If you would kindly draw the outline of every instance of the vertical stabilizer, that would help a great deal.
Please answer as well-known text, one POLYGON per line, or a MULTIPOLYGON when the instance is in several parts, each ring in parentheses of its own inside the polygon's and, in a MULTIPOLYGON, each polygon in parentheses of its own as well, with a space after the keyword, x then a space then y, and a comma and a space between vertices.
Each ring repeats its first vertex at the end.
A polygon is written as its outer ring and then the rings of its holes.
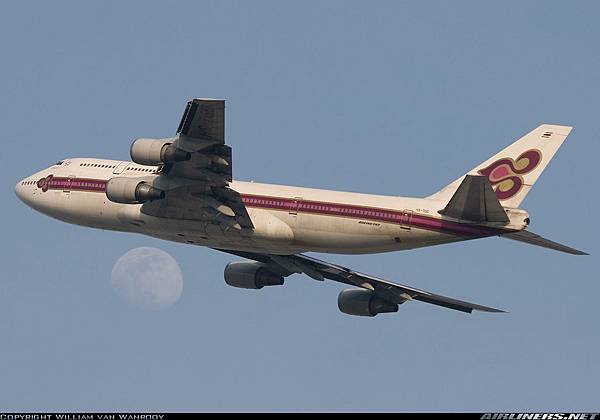
POLYGON ((482 175, 487 177, 499 201, 503 207, 518 207, 530 190, 554 155, 571 131, 573 127, 543 124, 538 127, 503 150, 482 163, 444 188, 427 198, 445 201, 449 201, 459 187, 466 175, 482 175))

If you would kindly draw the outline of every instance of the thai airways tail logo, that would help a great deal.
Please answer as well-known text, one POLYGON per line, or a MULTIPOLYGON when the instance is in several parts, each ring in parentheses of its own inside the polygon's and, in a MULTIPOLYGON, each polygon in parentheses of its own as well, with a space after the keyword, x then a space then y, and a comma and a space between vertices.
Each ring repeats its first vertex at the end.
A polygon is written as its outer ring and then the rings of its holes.
POLYGON ((478 171, 479 174, 487 176, 491 184, 495 191, 498 200, 506 200, 516 195, 521 189, 524 183, 523 175, 527 174, 534 170, 540 163, 542 159, 542 152, 536 149, 531 149, 524 152, 515 160, 511 158, 501 158, 485 168, 478 171))

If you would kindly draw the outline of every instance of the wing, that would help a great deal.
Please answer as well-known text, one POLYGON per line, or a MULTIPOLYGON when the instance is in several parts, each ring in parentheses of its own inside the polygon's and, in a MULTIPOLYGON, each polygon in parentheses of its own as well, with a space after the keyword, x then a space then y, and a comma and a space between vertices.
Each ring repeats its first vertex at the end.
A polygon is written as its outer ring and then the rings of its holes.
POLYGON ((188 102, 177 131, 179 135, 189 139, 192 149, 195 148, 194 144, 198 145, 204 142, 218 144, 224 144, 224 100, 204 98, 206 99, 194 99, 188 102))
POLYGON ((168 177, 188 180, 185 185, 169 191, 165 200, 144 204, 144 213, 163 217, 196 220, 207 220, 219 222, 224 228, 254 228, 251 220, 239 194, 227 186, 232 180, 232 149, 224 143, 224 115, 225 101, 214 99, 194 99, 188 102, 180 122, 173 146, 191 153, 191 158, 185 161, 170 163, 163 166, 161 174, 168 177))
POLYGON ((328 279, 349 285, 372 291, 377 296, 391 303, 399 304, 412 300, 420 301, 464 312, 470 313, 474 310, 480 311, 501 313, 505 311, 436 294, 405 285, 395 283, 366 274, 358 272, 348 268, 320 260, 301 254, 281 256, 283 255, 259 254, 226 250, 221 251, 264 263, 273 271, 285 276, 295 273, 303 273, 316 280, 328 279))

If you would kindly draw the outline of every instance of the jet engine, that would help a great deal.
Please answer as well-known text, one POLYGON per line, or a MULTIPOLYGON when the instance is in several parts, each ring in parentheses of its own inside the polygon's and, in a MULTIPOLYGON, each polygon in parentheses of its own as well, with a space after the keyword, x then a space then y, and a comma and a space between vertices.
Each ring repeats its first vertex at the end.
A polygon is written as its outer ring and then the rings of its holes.
POLYGON ((338 299, 338 306, 341 312, 351 315, 362 316, 368 316, 372 317, 380 313, 398 312, 398 305, 385 300, 376 296, 371 290, 357 289, 347 289, 340 292, 338 299))
POLYGON ((147 165, 151 166, 174 162, 186 161, 191 159, 191 153, 175 147, 172 143, 174 139, 159 139, 141 138, 134 141, 130 148, 130 154, 133 161, 141 165, 147 165))
POLYGON ((228 285, 239 288, 254 289, 260 289, 265 286, 284 285, 284 277, 269 270, 264 264, 256 262, 239 261, 230 263, 225 267, 224 274, 225 281, 228 285))
POLYGON ((106 195, 109 200, 117 203, 128 204, 138 204, 154 200, 159 200, 165 198, 165 192, 150 185, 149 183, 136 179, 124 177, 116 177, 108 180, 106 187, 106 195))

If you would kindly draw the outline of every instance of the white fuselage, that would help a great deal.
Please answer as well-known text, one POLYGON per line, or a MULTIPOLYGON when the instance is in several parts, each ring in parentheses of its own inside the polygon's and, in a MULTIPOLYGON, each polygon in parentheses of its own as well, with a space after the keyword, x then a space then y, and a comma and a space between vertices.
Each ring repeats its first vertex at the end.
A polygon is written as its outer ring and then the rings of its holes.
POLYGON ((19 182, 16 187, 16 193, 27 205, 47 215, 66 222, 94 228, 139 233, 167 240, 221 249, 278 254, 294 254, 309 251, 348 254, 374 253, 408 249, 494 235, 506 230, 520 230, 524 228, 523 215, 518 209, 510 216, 511 224, 503 226, 484 226, 466 223, 444 217, 439 214, 445 203, 437 200, 374 195, 238 181, 231 182, 229 187, 241 194, 255 229, 225 229, 214 221, 155 217, 144 213, 142 204, 121 204, 110 201, 105 194, 106 181, 116 176, 152 179, 157 177, 157 168, 120 161, 88 158, 73 158, 43 170, 19 182))

